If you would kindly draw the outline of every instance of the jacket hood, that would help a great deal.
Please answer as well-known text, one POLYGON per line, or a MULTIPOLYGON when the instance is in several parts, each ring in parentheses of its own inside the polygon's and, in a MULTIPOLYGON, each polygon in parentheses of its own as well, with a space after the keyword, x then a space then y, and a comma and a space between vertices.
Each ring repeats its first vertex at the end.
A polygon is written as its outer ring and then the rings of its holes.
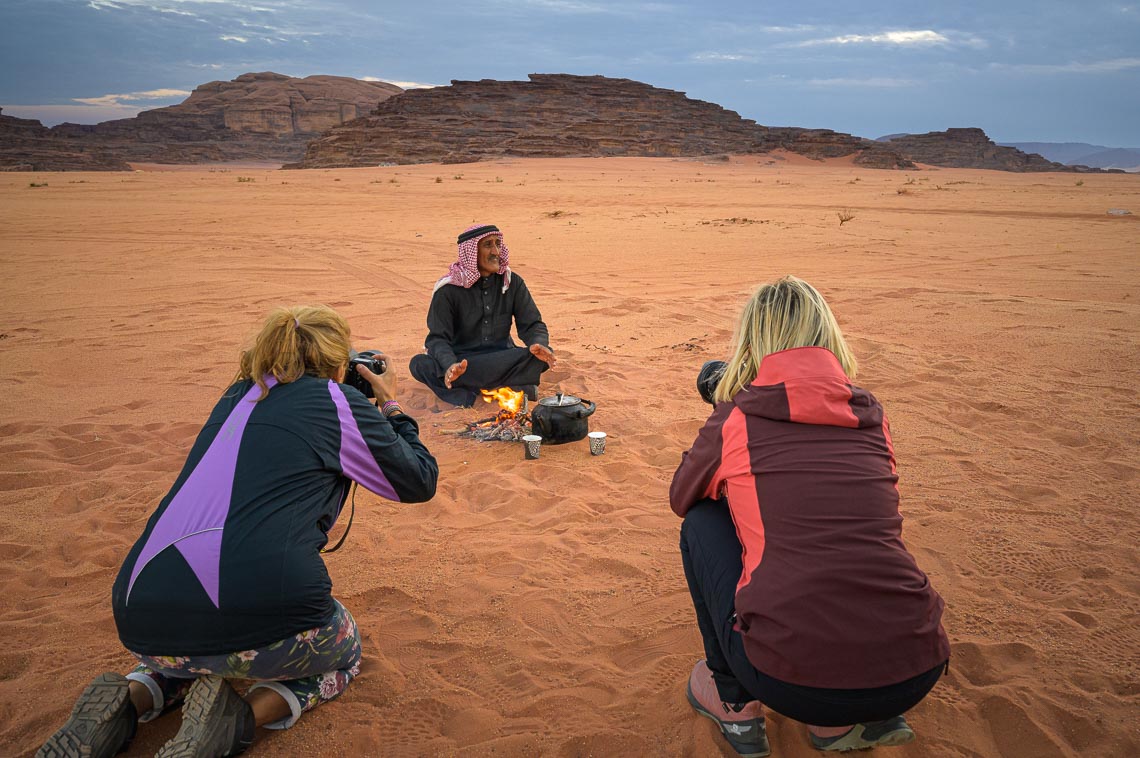
POLYGON ((856 428, 879 426, 883 423, 883 409, 871 393, 852 385, 834 354, 822 347, 803 347, 773 353, 763 358, 756 378, 752 384, 738 392, 732 403, 746 415, 786 422, 856 428))

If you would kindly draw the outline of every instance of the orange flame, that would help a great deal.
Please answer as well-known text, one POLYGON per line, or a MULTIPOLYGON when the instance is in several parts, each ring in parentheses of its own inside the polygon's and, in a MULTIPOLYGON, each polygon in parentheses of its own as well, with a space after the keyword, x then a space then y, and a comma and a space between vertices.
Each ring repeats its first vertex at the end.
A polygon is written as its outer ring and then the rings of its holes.
POLYGON ((498 401, 500 407, 505 410, 513 414, 518 412, 522 406, 525 395, 522 391, 516 392, 506 387, 502 387, 494 390, 481 390, 484 402, 490 403, 493 399, 498 401))

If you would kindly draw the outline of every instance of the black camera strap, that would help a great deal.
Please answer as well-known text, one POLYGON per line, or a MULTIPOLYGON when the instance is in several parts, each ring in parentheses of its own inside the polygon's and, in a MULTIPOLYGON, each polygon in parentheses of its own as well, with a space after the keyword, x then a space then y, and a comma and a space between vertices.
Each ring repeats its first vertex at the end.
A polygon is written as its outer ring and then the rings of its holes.
POLYGON ((351 528, 354 516, 355 508, 355 494, 358 483, 354 482, 352 484, 351 498, 350 519, 343 534, 334 546, 330 548, 323 548, 319 551, 322 554, 335 552, 341 548, 345 541, 351 528))

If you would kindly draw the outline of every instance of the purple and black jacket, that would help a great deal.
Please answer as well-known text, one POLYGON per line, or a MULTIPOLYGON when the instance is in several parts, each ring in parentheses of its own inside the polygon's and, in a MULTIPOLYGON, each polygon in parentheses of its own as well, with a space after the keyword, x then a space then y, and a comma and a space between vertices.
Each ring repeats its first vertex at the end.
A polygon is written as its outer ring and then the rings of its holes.
POLYGON ((384 498, 399 502, 424 502, 434 497, 438 472, 436 461, 419 439, 417 422, 405 414, 385 418, 356 388, 305 375, 293 383, 277 384, 271 380, 269 396, 255 403, 262 390, 249 379, 232 385, 217 403, 197 439, 178 478, 153 515, 124 562, 113 588, 113 608, 120 639, 129 650, 154 655, 213 655, 261 647, 328 622, 334 612, 331 582, 320 553, 355 481, 384 498))
POLYGON ((949 658, 949 641, 940 623, 944 604, 902 542, 897 476, 889 427, 881 405, 869 392, 851 385, 834 354, 824 348, 790 349, 765 356, 753 383, 728 402, 719 403, 677 469, 670 490, 671 508, 681 517, 701 498, 726 498, 743 550, 743 571, 736 588, 737 626, 748 658, 760 672, 785 682, 817 688, 858 689, 888 686, 931 670, 949 658))

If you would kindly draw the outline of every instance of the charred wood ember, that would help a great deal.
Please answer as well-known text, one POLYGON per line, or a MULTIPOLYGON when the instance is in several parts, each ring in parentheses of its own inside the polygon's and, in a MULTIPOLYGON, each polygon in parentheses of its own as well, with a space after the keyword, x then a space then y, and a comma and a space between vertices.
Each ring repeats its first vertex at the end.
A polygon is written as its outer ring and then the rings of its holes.
POLYGON ((515 413, 501 412, 495 416, 475 422, 469 423, 465 432, 461 432, 461 436, 469 436, 480 441, 520 441, 523 436, 531 434, 531 421, 528 413, 515 413))

